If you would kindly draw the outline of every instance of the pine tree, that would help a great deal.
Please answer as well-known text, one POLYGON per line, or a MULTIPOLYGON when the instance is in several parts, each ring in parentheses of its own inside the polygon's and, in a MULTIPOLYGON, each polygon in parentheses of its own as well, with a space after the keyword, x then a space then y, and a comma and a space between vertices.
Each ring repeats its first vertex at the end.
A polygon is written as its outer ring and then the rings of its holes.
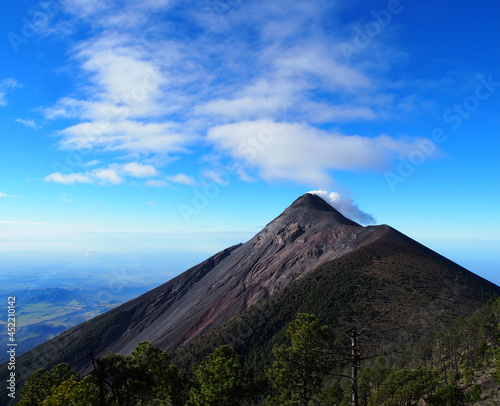
POLYGON ((393 371, 380 386, 379 390, 370 397, 369 406, 389 406, 408 405, 415 404, 421 397, 433 395, 438 385, 438 372, 433 370, 428 369, 421 367, 414 369, 405 369, 393 371))
POLYGON ((137 404, 142 405, 168 406, 174 404, 179 404, 185 384, 184 375, 178 370, 176 366, 170 363, 168 355, 163 351, 155 347, 148 342, 141 342, 129 356, 111 353, 97 361, 98 374, 110 389, 111 395, 110 403, 129 406, 137 404))
POLYGON ((55 366, 50 371, 40 370, 36 371, 27 381, 20 394, 20 398, 16 405, 17 406, 36 406, 43 403, 46 398, 51 394, 52 390, 73 376, 73 372, 68 363, 63 363, 55 366))
POLYGON ((75 376, 71 376, 69 379, 63 382, 57 387, 53 389, 51 395, 43 402, 43 406, 95 406, 99 405, 99 390, 92 376, 88 376, 79 381, 76 380, 75 376))
POLYGON ((326 343, 330 338, 327 328, 320 326, 319 321, 314 315, 306 314, 299 314, 294 322, 290 324, 287 333, 291 340, 291 346, 283 345, 272 349, 276 359, 267 374, 278 393, 275 397, 268 399, 268 405, 297 405, 306 406, 316 404, 320 396, 323 378, 333 366, 326 353, 327 347, 326 343))
POLYGON ((246 392, 247 378, 243 371, 242 364, 240 358, 234 354, 233 350, 229 347, 224 345, 215 349, 213 353, 206 358, 202 363, 194 367, 195 385, 190 391, 187 406, 231 406, 239 404, 244 397, 246 392))

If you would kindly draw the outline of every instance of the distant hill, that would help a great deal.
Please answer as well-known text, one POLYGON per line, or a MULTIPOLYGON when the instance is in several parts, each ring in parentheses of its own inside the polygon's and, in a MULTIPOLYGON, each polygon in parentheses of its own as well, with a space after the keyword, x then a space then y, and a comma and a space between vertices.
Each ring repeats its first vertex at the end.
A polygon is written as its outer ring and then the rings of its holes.
POLYGON ((500 295, 500 288, 450 261, 386 225, 363 227, 346 218, 318 196, 306 193, 249 241, 226 249, 164 284, 120 306, 63 333, 19 358, 20 380, 24 379, 36 369, 68 361, 77 370, 89 371, 89 341, 96 355, 104 355, 109 351, 129 354, 140 341, 146 340, 163 349, 172 352, 182 347, 177 356, 185 364, 206 353, 217 343, 228 343, 259 367, 269 355, 271 346, 283 339, 285 326, 300 312, 311 312, 338 329, 340 336, 347 327, 360 325, 400 303, 411 301, 397 310, 405 323, 386 320, 371 331, 366 344, 382 339, 380 345, 398 344, 409 333, 418 336, 431 329, 438 329, 461 315, 468 315, 481 306, 491 297, 500 295))

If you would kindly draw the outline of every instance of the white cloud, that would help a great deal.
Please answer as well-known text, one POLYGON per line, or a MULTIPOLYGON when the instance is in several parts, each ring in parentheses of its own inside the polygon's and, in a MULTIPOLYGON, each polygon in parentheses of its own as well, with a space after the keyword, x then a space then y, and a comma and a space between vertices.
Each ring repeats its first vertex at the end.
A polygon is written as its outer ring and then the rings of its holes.
POLYGON ((109 2, 105 1, 101 1, 97 2, 92 0, 63 0, 61 3, 65 9, 65 11, 75 15, 80 18, 94 16, 99 13, 105 10, 109 7, 109 2))
MULTIPOLYGON (((218 184, 226 186, 229 185, 230 180, 229 176, 229 172, 224 169, 217 168, 213 169, 205 170, 202 173, 203 176, 209 180, 218 184)), ((244 180, 249 181, 249 178, 244 178, 244 174, 242 173, 243 176, 239 176, 244 180)))
POLYGON ((63 203, 73 203, 73 201, 69 198, 67 194, 61 194, 60 198, 63 203))
POLYGON ((115 169, 111 168, 105 168, 101 169, 97 169, 90 172, 82 173, 63 174, 59 172, 52 173, 44 178, 44 182, 51 182, 60 184, 69 185, 80 183, 84 183, 89 184, 97 182, 104 185, 110 184, 114 185, 122 183, 123 179, 118 175, 115 169))
MULTIPOLYGON (((184 95, 180 95, 175 91, 168 92, 170 80, 165 75, 171 73, 164 70, 170 66, 181 72, 176 74, 174 87, 183 85, 180 77, 188 70, 178 58, 175 46, 164 42, 158 43, 140 39, 141 33, 134 34, 123 28, 113 32, 103 31, 95 38, 75 46, 74 59, 79 65, 81 70, 88 79, 80 92, 80 97, 62 97, 53 105, 43 110, 48 119, 67 118, 78 119, 77 123, 60 131, 60 146, 65 149, 87 149, 152 154, 179 153, 185 151, 185 146, 191 144, 195 136, 190 125, 179 124, 164 117, 191 101, 184 95)), ((148 2, 150 8, 163 7, 166 2, 148 2)), ((121 14, 129 13, 133 7, 129 4, 121 14)))
POLYGON ((114 27, 124 29, 124 28, 139 27, 147 24, 147 17, 145 13, 150 12, 157 12, 168 7, 172 1, 170 0, 158 0, 128 1, 125 3, 116 4, 112 1, 105 0, 97 2, 93 0, 63 0, 62 4, 66 12, 72 14, 78 19, 84 20, 94 26, 105 27, 114 27))
POLYGON ((92 175, 103 184, 109 184, 116 185, 122 183, 124 180, 118 175, 117 171, 113 168, 105 168, 103 169, 97 169, 93 171, 92 170, 92 175))
POLYGON ((20 198, 20 196, 12 195, 7 194, 3 192, 0 192, 0 198, 20 198))
POLYGON ((1 81, 0 82, 0 106, 4 106, 8 103, 5 99, 6 94, 8 89, 16 87, 18 84, 16 80, 11 78, 8 78, 1 81))
POLYGON ((146 181, 145 185, 151 187, 157 187, 161 188, 166 187, 171 187, 171 184, 167 180, 173 183, 183 184, 190 186, 196 185, 196 181, 193 177, 180 173, 176 175, 165 176, 165 179, 150 179, 146 181))
POLYGON ((195 185, 196 183, 195 179, 191 177, 181 173, 180 174, 169 176, 168 175, 166 179, 167 179, 172 182, 187 185, 195 185))
POLYGON ((212 115, 234 120, 266 118, 280 116, 298 116, 317 122, 352 121, 357 119, 372 120, 377 117, 372 106, 361 106, 355 101, 358 90, 366 90, 373 86, 369 78, 358 69, 339 62, 343 58, 334 52, 331 45, 320 42, 310 43, 292 48, 271 46, 261 54, 262 62, 266 67, 256 79, 231 93, 231 97, 221 96, 196 106, 195 111, 200 114, 212 115), (341 106, 334 103, 315 100, 314 91, 335 92, 334 101, 340 93, 344 95, 341 106))
MULTIPOLYGON (((60 172, 52 173, 44 178, 44 182, 51 182, 68 185, 78 183, 97 183, 101 185, 117 185, 126 181, 122 176, 127 176, 139 178, 148 177, 153 177, 159 175, 153 165, 145 165, 135 162, 131 162, 123 165, 113 164, 103 168, 97 168, 83 173, 61 174, 60 172)), ((91 166, 97 164, 98 160, 94 162, 90 162, 83 165, 84 166, 91 166)))
POLYGON ((40 128, 36 123, 34 120, 26 120, 18 118, 15 121, 26 126, 31 128, 36 129, 40 128))
POLYGON ((332 180, 329 170, 372 170, 379 171, 385 168, 391 160, 400 154, 405 155, 415 149, 415 144, 400 141, 384 135, 373 138, 355 135, 349 136, 334 132, 327 132, 308 125, 295 123, 278 123, 266 120, 258 120, 224 125, 212 128, 208 134, 208 138, 216 147, 247 167, 256 169, 263 178, 270 180, 281 179, 323 187, 331 186, 332 180))
POLYGON ((98 160, 92 160, 88 162, 86 162, 81 164, 81 166, 87 167, 94 166, 100 163, 100 161, 98 160))
POLYGON ((370 224, 374 224, 375 220, 372 215, 363 211, 355 204, 351 198, 336 192, 328 192, 323 190, 309 191, 308 193, 314 194, 320 197, 328 203, 334 208, 340 212, 346 217, 352 220, 365 225, 370 224))
POLYGON ((241 95, 243 96, 240 97, 229 99, 222 98, 210 101, 205 104, 197 106, 195 110, 198 113, 225 117, 232 119, 237 119, 251 117, 257 117, 278 112, 279 110, 287 107, 289 102, 284 100, 270 97, 241 95))
POLYGON ((170 186, 170 184, 164 180, 155 179, 151 179, 146 181, 145 185, 151 187, 158 187, 162 188, 165 187, 170 186))
MULTIPOLYGON (((74 3, 65 1, 65 7, 77 17, 92 16, 90 23, 100 29, 97 36, 76 46, 72 56, 88 79, 81 98, 63 97, 45 111, 47 118, 76 117, 80 122, 61 131, 62 146, 68 148, 101 148, 108 151, 159 153, 183 151, 193 139, 194 134, 207 132, 207 123, 220 123, 220 119, 231 121, 276 118, 285 114, 319 122, 332 121, 372 120, 378 116, 374 108, 353 101, 360 89, 364 93, 373 88, 372 80, 359 68, 346 63, 335 39, 320 32, 315 36, 304 35, 303 27, 310 24, 321 25, 326 5, 317 4, 313 7, 305 7, 299 2, 288 2, 286 7, 253 3, 221 6, 228 12, 218 16, 220 21, 232 35, 226 38, 211 32, 212 26, 196 40, 187 32, 174 32, 164 24, 159 24, 150 12, 169 9, 170 2, 162 1, 130 2, 118 8, 110 1, 97 6, 86 0, 80 0, 74 3), (255 48, 242 33, 241 26, 250 26, 262 39, 262 46, 255 48), (314 91, 334 92, 332 102, 316 99, 314 91), (122 22, 129 18, 123 16, 136 16, 136 23, 129 25, 122 22), (170 113, 176 113, 177 126, 167 118, 170 113), (153 41, 145 32, 157 34, 153 41), (121 26, 111 20, 122 19, 121 26)), ((215 3, 201 9, 185 8, 179 12, 196 17, 202 25, 222 12, 215 3)))
POLYGON ((343 89, 349 91, 356 89, 369 87, 371 83, 370 79, 359 70, 342 62, 343 58, 335 52, 332 52, 331 45, 324 43, 315 41, 314 43, 308 43, 299 45, 283 52, 279 57, 274 60, 274 65, 284 77, 293 78, 295 82, 301 79, 305 79, 307 83, 312 83, 306 76, 311 75, 314 80, 325 88, 333 90, 343 89))
POLYGON ((184 145, 192 140, 188 137, 176 132, 171 123, 143 123, 135 121, 105 122, 83 122, 67 128, 61 131, 60 134, 62 136, 61 145, 63 149, 85 149, 90 148, 108 151, 138 152, 147 153, 164 153, 184 151, 184 145))
POLYGON ((308 115, 310 121, 315 123, 334 122, 338 123, 355 121, 372 120, 376 119, 378 115, 372 107, 351 105, 330 105, 323 103, 311 102, 305 102, 303 106, 304 113, 308 115))
MULTIPOLYGON (((343 135, 342 130, 326 131, 319 128, 338 128, 343 123, 385 119, 398 108, 402 100, 384 86, 383 75, 393 68, 391 58, 379 58, 378 47, 373 46, 373 53, 363 53, 354 63, 348 63, 339 45, 352 35, 337 20, 340 3, 317 1, 312 6, 301 1, 271 2, 204 3, 199 7, 162 0, 129 1, 119 4, 106 0, 98 4, 89 0, 63 0, 64 10, 73 16, 75 25, 82 22, 91 29, 92 36, 73 44, 68 66, 78 66, 74 76, 81 80, 76 92, 66 95, 44 110, 47 119, 72 118, 73 124, 59 131, 61 149, 85 149, 108 153, 121 163, 111 163, 106 172, 90 172, 79 174, 92 182, 121 183, 125 176, 143 177, 158 176, 155 167, 121 167, 124 157, 152 156, 162 163, 199 146, 206 135, 211 146, 232 156, 241 179, 287 180, 324 188, 330 187, 334 170, 380 170, 400 154, 406 155, 414 144, 385 136, 343 135), (196 31, 169 23, 181 16, 196 25, 196 31), (258 137, 268 137, 271 130, 272 142, 262 141, 258 137), (325 25, 327 14, 331 20, 325 25)), ((145 185, 165 187, 170 182, 193 184, 192 178, 167 178, 158 180, 148 179, 145 185)), ((384 56, 389 56, 394 48, 386 43, 384 56)))
POLYGON ((46 182, 52 182, 60 184, 68 185, 78 183, 92 183, 94 180, 85 175, 80 173, 64 174, 59 172, 55 172, 45 177, 44 180, 46 182))
POLYGON ((154 103, 155 99, 161 95, 160 86, 164 85, 167 81, 152 61, 143 60, 144 56, 137 48, 122 45, 122 40, 106 37, 101 41, 84 48, 78 56, 83 60, 82 68, 91 74, 93 83, 99 93, 95 99, 82 105, 87 115, 97 119, 107 118, 111 115, 131 117, 145 117, 158 114, 158 105, 154 103))
POLYGON ((143 165, 136 162, 131 162, 123 165, 122 169, 124 173, 130 176, 137 177, 150 177, 157 176, 157 172, 153 165, 143 165))

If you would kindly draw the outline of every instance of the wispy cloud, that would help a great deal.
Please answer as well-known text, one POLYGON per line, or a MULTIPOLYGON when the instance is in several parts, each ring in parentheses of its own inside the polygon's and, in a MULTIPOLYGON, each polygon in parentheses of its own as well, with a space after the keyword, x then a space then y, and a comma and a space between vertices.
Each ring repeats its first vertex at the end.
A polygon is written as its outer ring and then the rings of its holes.
POLYGON ((161 188, 166 187, 171 185, 167 182, 167 181, 159 179, 150 179, 146 181, 145 185, 151 187, 157 187, 161 188))
MULTIPOLYGON (((330 185, 333 170, 379 170, 412 147, 412 143, 387 135, 347 135, 339 131, 324 131, 346 123, 381 120, 399 112, 403 103, 395 93, 385 88, 380 76, 392 68, 387 57, 384 64, 378 63, 377 52, 365 53, 354 63, 348 63, 339 46, 351 34, 329 28, 323 23, 326 12, 333 19, 327 26, 334 27, 339 2, 316 1, 313 8, 299 1, 265 3, 254 1, 231 4, 203 1, 197 7, 165 1, 128 2, 119 6, 113 1, 96 3, 84 0, 64 1, 62 6, 77 28, 80 23, 93 27, 93 36, 73 44, 71 58, 82 80, 78 95, 66 95, 44 110, 46 118, 55 120, 61 118, 73 120, 73 124, 58 131, 60 148, 69 150, 82 149, 107 153, 119 159, 130 156, 139 157, 135 168, 116 167, 68 176, 54 174, 47 176, 48 181, 119 184, 123 176, 154 177, 157 173, 144 162, 152 156, 164 158, 196 151, 201 144, 229 156, 238 163, 242 180, 254 180, 256 176, 267 180, 284 179, 326 188, 330 185), (250 139, 266 126, 279 126, 282 121, 282 129, 265 148, 255 147, 253 152, 244 151, 250 139), (190 23, 179 25, 167 23, 181 17, 190 23)), ((145 185, 164 187, 170 182, 193 185, 194 179, 179 178, 149 179, 145 185)), ((391 53, 391 44, 385 44, 385 56, 391 53)))
POLYGON ((156 187, 161 188, 168 187, 172 187, 172 183, 185 185, 192 186, 197 184, 196 180, 193 177, 180 173, 179 174, 166 176, 162 179, 148 179, 145 183, 146 186, 151 187, 156 187))
POLYGON ((36 129, 40 128, 36 123, 34 120, 28 120, 17 118, 15 121, 26 126, 30 128, 36 129))
POLYGON ((89 167, 94 166, 99 164, 101 162, 98 160, 90 160, 92 161, 85 162, 80 165, 84 167, 89 167))
POLYGON ((178 183, 186 185, 195 185, 196 183, 195 179, 191 177, 181 173, 176 175, 167 176, 166 179, 174 183, 178 183))
POLYGON ((62 138, 61 145, 62 149, 99 149, 105 151, 120 151, 128 153, 168 153, 185 151, 185 146, 189 141, 189 137, 186 137, 176 131, 173 124, 169 123, 143 123, 131 121, 121 121, 117 122, 83 122, 67 128, 59 132, 62 138))
POLYGON ((44 180, 46 182, 52 182, 67 185, 79 183, 92 183, 94 180, 80 173, 64 174, 59 172, 55 172, 45 177, 44 180))
POLYGON ((73 201, 69 198, 67 194, 61 194, 60 198, 63 203, 73 203, 73 201))
POLYGON ((111 2, 104 1, 100 2, 91 1, 87 0, 77 0, 71 1, 65 0, 61 2, 66 11, 74 15, 79 18, 84 19, 97 16, 104 11, 110 7, 111 2))
POLYGON ((0 192, 0 198, 19 198, 22 196, 10 195, 8 194, 3 192, 0 192))
POLYGON ((131 162, 123 165, 122 169, 124 173, 130 176, 137 177, 153 177, 158 174, 154 166, 150 165, 143 165, 136 162, 131 162))
POLYGON ((106 28, 115 27, 123 29, 128 29, 146 26, 148 21, 147 15, 152 12, 158 12, 168 9, 169 5, 174 2, 171 0, 147 0, 139 2, 127 2, 125 7, 120 3, 108 0, 106 1, 97 2, 90 0, 63 0, 61 3, 67 13, 72 14, 77 21, 82 21, 87 24, 91 23, 94 27, 102 27, 106 28))
MULTIPOLYGON (((229 182, 227 178, 227 172, 223 170, 219 169, 215 168, 217 169, 207 169, 202 172, 203 177, 210 181, 220 185, 228 185, 229 182)), ((250 181, 249 177, 245 177, 246 173, 240 172, 239 171, 240 178, 241 178, 246 181, 250 181)))
POLYGON ((154 177, 158 175, 158 173, 155 167, 151 165, 145 165, 134 162, 130 162, 126 164, 113 164, 103 168, 98 168, 81 173, 63 174, 59 172, 52 173, 44 178, 44 182, 50 182, 67 185, 82 183, 94 183, 102 185, 118 185, 125 182, 124 177, 142 178, 149 177, 154 177))
POLYGON ((5 97, 7 93, 8 89, 15 88, 18 84, 16 80, 12 78, 8 78, 6 79, 0 80, 0 107, 6 105, 7 103, 5 97))

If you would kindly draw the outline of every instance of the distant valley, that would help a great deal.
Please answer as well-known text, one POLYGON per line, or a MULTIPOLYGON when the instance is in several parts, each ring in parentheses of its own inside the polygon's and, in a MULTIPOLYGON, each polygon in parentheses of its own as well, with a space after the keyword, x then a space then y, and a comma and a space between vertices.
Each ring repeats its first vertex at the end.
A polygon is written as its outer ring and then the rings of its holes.
MULTIPOLYGON (((16 296, 16 319, 17 325, 16 338, 18 343, 17 354, 22 354, 56 336, 66 330, 88 320, 132 299, 174 277, 186 268, 203 258, 206 254, 196 254, 188 255, 176 253, 124 252, 109 253, 96 251, 84 252, 2 251, 2 260, 0 264, 0 297, 5 298, 4 302, 0 303, 0 308, 6 310, 6 297, 16 296)), ((7 322, 6 318, 0 318, 0 328, 4 329, 7 322)), ((8 354, 0 353, 0 364, 6 361, 8 354)), ((0 343, 5 349, 7 336, 1 336, 0 343)))
MULTIPOLYGON (((131 287, 108 287, 95 289, 83 288, 48 288, 19 290, 16 294, 17 311, 16 318, 17 329, 16 336, 18 343, 17 354, 22 354, 56 336, 71 327, 75 326, 130 300, 151 289, 155 285, 146 285, 131 287)), ((1 336, 0 344, 5 349, 8 336, 1 336)), ((0 353, 0 364, 7 360, 7 354, 0 353)), ((0 329, 5 329, 6 320, 0 320, 0 329)), ((10 293, 2 293, 2 297, 7 297, 10 293)))

